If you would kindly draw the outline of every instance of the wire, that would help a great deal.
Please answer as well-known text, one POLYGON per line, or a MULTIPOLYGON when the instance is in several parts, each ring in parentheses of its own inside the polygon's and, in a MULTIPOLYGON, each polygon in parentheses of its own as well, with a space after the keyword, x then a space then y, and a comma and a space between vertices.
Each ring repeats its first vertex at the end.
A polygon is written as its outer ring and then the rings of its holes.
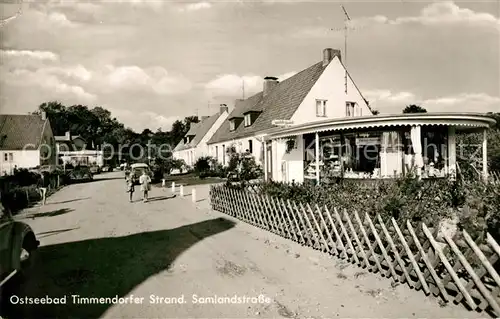
POLYGON ((0 20, 0 27, 2 27, 8 23, 9 22, 20 16, 23 12, 22 8, 23 4, 23 0, 18 0, 19 8, 17 11, 13 16, 5 18, 5 19, 0 20))

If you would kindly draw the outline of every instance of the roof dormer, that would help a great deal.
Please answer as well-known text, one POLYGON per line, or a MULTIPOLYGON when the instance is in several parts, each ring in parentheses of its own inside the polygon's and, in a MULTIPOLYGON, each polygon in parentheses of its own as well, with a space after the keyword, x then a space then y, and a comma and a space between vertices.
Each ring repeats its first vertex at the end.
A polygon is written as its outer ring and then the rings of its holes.
POLYGON ((257 111, 251 110, 244 113, 243 112, 244 118, 244 126, 247 127, 251 126, 255 121, 258 117, 260 115, 261 111, 257 111))
POLYGON ((230 131, 235 131, 241 123, 242 122, 244 118, 242 117, 231 117, 230 119, 229 117, 230 131))

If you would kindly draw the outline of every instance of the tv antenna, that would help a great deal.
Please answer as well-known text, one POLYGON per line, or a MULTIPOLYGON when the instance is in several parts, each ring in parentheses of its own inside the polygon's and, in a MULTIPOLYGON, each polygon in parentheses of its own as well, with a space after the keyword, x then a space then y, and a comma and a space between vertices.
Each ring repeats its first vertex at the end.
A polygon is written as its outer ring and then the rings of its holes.
POLYGON ((344 33, 344 43, 343 62, 345 69, 346 67, 345 74, 345 92, 347 95, 347 81, 348 77, 347 68, 347 49, 348 31, 351 30, 355 30, 364 28, 363 26, 356 28, 351 25, 351 19, 347 11, 343 5, 341 4, 340 6, 343 12, 344 16, 344 26, 341 28, 333 28, 329 30, 336 31, 343 31, 344 33))

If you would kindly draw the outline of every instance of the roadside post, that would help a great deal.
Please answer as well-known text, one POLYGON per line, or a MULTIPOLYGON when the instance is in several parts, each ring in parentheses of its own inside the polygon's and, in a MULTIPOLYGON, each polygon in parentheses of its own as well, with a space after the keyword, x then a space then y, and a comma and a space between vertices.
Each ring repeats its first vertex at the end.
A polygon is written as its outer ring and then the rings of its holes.
POLYGON ((172 194, 173 193, 175 193, 175 182, 172 182, 171 187, 172 194))
POLYGON ((180 185, 179 192, 180 190, 180 197, 183 197, 184 195, 184 189, 183 185, 180 185))

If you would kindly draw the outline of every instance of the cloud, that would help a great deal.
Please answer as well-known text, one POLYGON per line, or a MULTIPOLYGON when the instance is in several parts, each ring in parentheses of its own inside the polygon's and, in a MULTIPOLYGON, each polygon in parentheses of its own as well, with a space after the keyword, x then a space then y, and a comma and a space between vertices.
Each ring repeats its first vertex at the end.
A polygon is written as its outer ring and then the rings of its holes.
POLYGON ((76 85, 72 85, 65 82, 49 70, 40 69, 35 71, 24 69, 17 69, 7 73, 2 72, 2 80, 10 86, 13 86, 28 89, 34 87, 41 88, 57 96, 58 94, 69 95, 87 102, 95 100, 96 96, 85 91, 83 87, 76 85))
POLYGON ((362 93, 370 103, 370 106, 384 114, 388 114, 401 113, 405 106, 411 104, 416 104, 425 108, 430 112, 477 112, 481 113, 498 111, 500 107, 500 97, 496 96, 491 96, 484 93, 465 93, 426 99, 418 96, 410 92, 393 92, 389 90, 369 90, 362 93))
MULTIPOLYGON (((242 96, 243 90, 243 82, 244 84, 245 96, 247 97, 263 90, 263 76, 251 75, 240 76, 235 74, 226 74, 224 75, 220 75, 205 85, 205 89, 210 96, 215 97, 235 97, 242 96)), ((279 81, 283 81, 298 73, 296 72, 288 72, 278 76, 277 75, 279 81)))
POLYGON ((177 120, 181 120, 181 117, 171 116, 166 116, 153 112, 148 111, 144 112, 140 112, 121 109, 118 109, 111 107, 106 108, 120 121, 123 123, 127 123, 127 127, 128 126, 137 132, 142 132, 145 128, 149 128, 154 131, 160 127, 163 131, 167 131, 171 129, 172 124, 177 120))
MULTIPOLYGON (((352 31, 357 31, 378 25, 395 25, 418 24, 426 26, 458 26, 483 27, 494 28, 500 31, 500 19, 489 13, 477 12, 467 8, 461 8, 452 1, 436 1, 426 6, 421 10, 419 15, 413 16, 403 16, 391 19, 383 15, 377 15, 369 17, 362 17, 353 19, 348 22, 348 28, 352 31)), ((343 36, 343 27, 332 30, 328 27, 307 26, 292 31, 291 37, 302 38, 319 38, 343 36)))
POLYGON ((2 59, 3 64, 3 59, 14 58, 33 59, 38 60, 42 60, 55 61, 59 60, 59 56, 54 53, 49 51, 27 50, 0 50, 0 55, 2 59))
POLYGON ((462 8, 460 7, 452 1, 438 1, 430 4, 422 9, 419 16, 405 16, 390 20, 386 17, 381 15, 373 17, 357 19, 353 20, 353 26, 361 26, 375 23, 397 25, 412 23, 418 23, 424 25, 455 25, 453 24, 476 26, 485 26, 500 29, 500 19, 491 14, 487 13, 477 12, 467 8, 462 8))
POLYGON ((192 86, 189 80, 182 76, 172 75, 165 69, 162 67, 155 67, 143 69, 137 66, 122 66, 118 67, 111 65, 107 65, 104 71, 102 81, 112 90, 116 89, 131 90, 135 91, 140 90, 152 91, 157 94, 162 95, 182 94, 191 90, 192 86))
POLYGON ((186 5, 181 8, 179 8, 179 11, 182 12, 196 11, 206 9, 210 9, 212 6, 212 4, 208 2, 204 1, 204 2, 191 3, 191 4, 186 5))
POLYGON ((39 11, 31 10, 27 13, 23 14, 23 18, 32 20, 33 25, 40 26, 44 26, 47 30, 54 27, 65 28, 76 28, 79 24, 69 20, 66 15, 60 12, 55 12, 39 11))
POLYGON ((83 82, 89 82, 92 78, 92 72, 88 70, 88 69, 81 65, 75 65, 77 66, 63 67, 50 67, 43 69, 44 72, 61 76, 75 80, 83 82))

